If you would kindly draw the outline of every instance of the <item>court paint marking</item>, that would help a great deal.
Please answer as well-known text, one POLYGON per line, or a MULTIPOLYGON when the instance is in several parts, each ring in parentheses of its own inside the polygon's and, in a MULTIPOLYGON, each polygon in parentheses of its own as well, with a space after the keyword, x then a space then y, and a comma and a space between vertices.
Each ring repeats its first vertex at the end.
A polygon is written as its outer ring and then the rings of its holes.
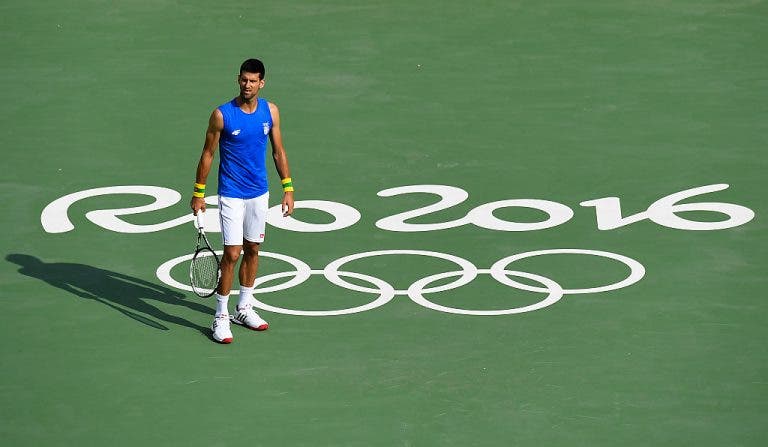
MULTIPOLYGON (((299 259, 282 254, 263 251, 259 255, 284 261, 294 266, 294 271, 276 273, 258 277, 254 285, 256 295, 293 288, 303 283, 313 275, 322 275, 332 284, 348 290, 379 295, 374 301, 355 307, 331 310, 301 310, 276 307, 255 298, 255 306, 266 311, 297 316, 336 316, 368 311, 384 305, 397 296, 407 296, 415 303, 430 309, 447 313, 483 316, 518 314, 542 309, 559 301, 564 295, 600 293, 627 287, 640 281, 645 276, 645 267, 639 262, 626 256, 606 251, 579 249, 551 249, 526 252, 506 257, 496 262, 488 269, 479 269, 470 261, 454 255, 434 251, 401 249, 369 251, 350 255, 334 260, 321 270, 315 270, 299 259), (506 269, 510 264, 521 259, 556 254, 575 254, 602 257, 618 261, 630 268, 630 274, 624 279, 612 284, 580 289, 565 289, 552 279, 536 274, 506 269), (487 274, 503 285, 517 289, 548 294, 543 300, 527 306, 505 309, 487 310, 452 308, 435 303, 425 298, 424 294, 437 293, 458 288, 473 281, 480 274, 487 274), (419 279, 403 290, 398 290, 382 279, 364 274, 339 269, 351 261, 372 257, 393 255, 411 255, 432 257, 452 261, 461 269, 432 275, 419 279), (539 283, 544 287, 535 287, 512 280, 509 276, 526 278, 539 283), (358 279, 373 284, 374 288, 361 286, 345 281, 343 277, 358 279), (266 282, 284 278, 292 278, 284 283, 268 287, 258 287, 266 282), (425 287, 434 282, 453 277, 459 277, 452 282, 436 287, 425 287)), ((163 263, 156 271, 157 277, 167 285, 191 292, 191 287, 174 279, 170 273, 175 267, 190 260, 193 255, 183 255, 163 263)))
MULTIPOLYGON (((353 308, 319 311, 283 309, 257 300, 257 306, 270 311, 295 315, 314 316, 340 315, 365 311, 384 305, 398 295, 406 295, 416 304, 442 312, 475 315, 496 315, 522 313, 541 309, 553 304, 565 295, 604 292, 634 284, 646 274, 642 264, 626 256, 603 251, 580 249, 550 249, 512 255, 498 261, 489 269, 479 269, 467 260, 451 255, 432 251, 414 250, 383 250, 360 253, 338 259, 321 270, 314 270, 298 259, 276 253, 262 252, 262 256, 282 259, 294 266, 296 272, 283 272, 258 278, 256 285, 275 279, 292 278, 281 285, 257 289, 260 294, 297 286, 313 275, 322 275, 333 284, 354 291, 379 294, 374 301, 353 308), (506 269, 514 261, 530 257, 565 253, 606 257, 623 263, 631 269, 630 276, 615 284, 585 289, 564 289, 556 282, 541 275, 506 269), (480 274, 488 274, 501 284, 526 291, 548 293, 546 298, 529 306, 497 310, 460 309, 443 306, 429 301, 423 295, 457 288, 473 280, 480 274), (354 259, 389 255, 413 255, 435 257, 455 262, 462 269, 429 276, 416 281, 406 290, 398 290, 378 277, 338 269, 354 259), (425 287, 434 282, 454 277, 459 277, 449 284, 437 287, 425 287), (342 278, 353 278, 373 284, 374 288, 355 285, 342 278), (541 287, 530 286, 509 277, 526 278, 538 283, 541 287)), ((375 224, 380 230, 396 232, 438 231, 468 225, 504 232, 534 231, 563 225, 574 217, 574 211, 566 205, 553 201, 537 199, 510 199, 491 202, 475 206, 464 216, 453 221, 423 224, 407 221, 456 206, 469 199, 469 193, 458 187, 443 185, 411 185, 385 189, 377 194, 381 197, 390 197, 406 194, 431 194, 439 197, 438 201, 430 205, 379 219, 375 224), (547 218, 536 222, 514 222, 497 218, 493 213, 501 208, 528 208, 542 211, 547 218)), ((622 216, 621 203, 619 197, 607 197, 579 202, 581 206, 595 208, 597 229, 603 231, 619 228, 644 220, 649 220, 663 227, 693 231, 712 231, 736 227, 750 222, 756 216, 753 210, 738 204, 718 202, 680 203, 701 195, 726 190, 730 185, 722 183, 691 188, 665 196, 651 204, 646 211, 627 216, 622 216), (685 218, 678 214, 691 211, 710 212, 725 219, 709 221, 698 221, 685 218)), ((88 211, 85 216, 88 220, 107 230, 123 233, 144 233, 161 231, 194 221, 191 213, 163 222, 147 225, 130 224, 119 216, 151 212, 173 206, 181 200, 181 194, 171 189, 157 186, 135 185, 96 188, 68 194, 55 200, 45 207, 41 214, 41 224, 47 233, 65 233, 75 229, 67 214, 74 203, 94 196, 130 194, 151 196, 155 201, 143 206, 88 211)), ((305 200, 295 202, 295 209, 312 209, 326 213, 333 218, 333 222, 325 224, 303 222, 294 217, 283 217, 280 204, 269 209, 267 223, 286 230, 309 233, 335 231, 355 225, 361 218, 361 213, 353 207, 339 202, 319 200, 305 200)), ((157 276, 165 283, 183 290, 190 290, 189 286, 172 279, 170 272, 175 265, 190 259, 192 255, 184 255, 163 263, 157 270, 157 276)), ((220 232, 216 195, 204 198, 210 207, 204 216, 205 225, 209 232, 220 232)))
MULTIPOLYGON (((437 195, 441 199, 434 204, 379 219, 375 227, 385 231, 408 232, 439 231, 466 225, 473 225, 490 230, 512 232, 541 230, 565 224, 574 216, 573 210, 566 205, 553 201, 537 199, 511 199, 492 202, 476 206, 463 217, 452 221, 426 224, 408 223, 409 219, 424 216, 453 207, 467 200, 470 195, 461 188, 443 185, 410 185, 382 190, 377 195, 384 197, 418 193, 437 195), (547 219, 536 222, 511 222, 494 217, 494 210, 515 207, 535 209, 547 214, 547 219)), ((746 224, 755 217, 754 211, 741 205, 718 202, 679 203, 686 199, 727 189, 729 184, 711 184, 674 193, 653 202, 646 211, 623 217, 619 197, 608 197, 579 202, 582 207, 595 207, 597 229, 603 231, 616 229, 647 219, 661 226, 682 230, 699 231, 721 230, 746 224), (702 211, 727 216, 726 219, 714 221, 697 221, 684 218, 676 213, 702 211)), ((85 217, 93 223, 107 230, 122 233, 147 233, 165 230, 194 221, 191 213, 165 222, 147 225, 132 224, 118 217, 155 211, 173 206, 181 200, 181 194, 175 190, 157 186, 135 185, 96 188, 69 194, 55 200, 45 207, 41 214, 41 224, 47 233, 65 233, 75 229, 67 213, 71 205, 86 198, 107 195, 135 194, 151 196, 155 202, 144 206, 88 211, 85 217)), ((336 231, 355 225, 361 219, 361 213, 354 207, 338 202, 322 200, 295 201, 295 210, 312 209, 326 213, 333 218, 333 222, 325 224, 303 222, 294 217, 283 217, 281 205, 270 207, 266 220, 272 226, 291 231, 310 233, 336 231)), ((211 207, 206 214, 205 225, 209 232, 220 232, 216 195, 204 198, 211 207)))

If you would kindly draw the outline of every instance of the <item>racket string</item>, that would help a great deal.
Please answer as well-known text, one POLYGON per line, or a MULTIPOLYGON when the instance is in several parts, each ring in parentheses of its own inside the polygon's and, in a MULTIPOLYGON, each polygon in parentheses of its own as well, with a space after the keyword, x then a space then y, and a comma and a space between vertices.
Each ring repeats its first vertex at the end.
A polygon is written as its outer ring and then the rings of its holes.
POLYGON ((195 288, 199 289, 214 290, 218 284, 219 275, 218 270, 218 263, 213 253, 206 253, 206 251, 202 251, 195 256, 192 262, 191 271, 192 284, 195 288))

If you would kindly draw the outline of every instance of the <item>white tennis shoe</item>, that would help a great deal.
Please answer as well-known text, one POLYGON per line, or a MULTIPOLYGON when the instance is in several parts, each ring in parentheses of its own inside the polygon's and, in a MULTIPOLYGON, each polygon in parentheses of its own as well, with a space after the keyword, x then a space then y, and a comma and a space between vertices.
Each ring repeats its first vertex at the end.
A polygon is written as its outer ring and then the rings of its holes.
POLYGON ((226 314, 222 314, 215 317, 213 322, 211 328, 213 332, 213 339, 219 343, 228 344, 233 341, 233 337, 232 333, 230 329, 230 316, 226 314))
POLYGON ((234 315, 230 317, 233 323, 244 326, 257 331, 263 331, 268 329, 269 324, 264 320, 249 306, 242 308, 238 306, 234 315))

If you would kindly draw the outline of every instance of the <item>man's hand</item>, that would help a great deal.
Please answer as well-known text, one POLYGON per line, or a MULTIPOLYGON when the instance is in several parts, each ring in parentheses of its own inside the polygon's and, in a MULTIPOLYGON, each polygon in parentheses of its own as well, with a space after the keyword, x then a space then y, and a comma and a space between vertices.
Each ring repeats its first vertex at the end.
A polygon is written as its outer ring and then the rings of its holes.
MULTIPOLYGON (((205 212, 206 208, 206 204, 204 198, 194 197, 192 197, 190 204, 192 210, 194 215, 197 215, 199 211, 205 212)), ((292 206, 292 201, 291 203, 291 208, 292 206)))
POLYGON ((292 214, 294 207, 294 201, 293 192, 285 192, 283 198, 282 205, 283 217, 286 217, 292 214))

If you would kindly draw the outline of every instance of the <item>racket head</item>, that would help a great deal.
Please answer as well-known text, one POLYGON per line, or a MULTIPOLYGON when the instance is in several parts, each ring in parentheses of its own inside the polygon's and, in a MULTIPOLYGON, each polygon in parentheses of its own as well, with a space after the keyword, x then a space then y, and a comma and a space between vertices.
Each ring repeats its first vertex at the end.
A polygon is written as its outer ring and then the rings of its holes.
POLYGON ((203 247, 196 250, 190 264, 190 284, 194 293, 202 298, 208 298, 214 294, 219 284, 221 274, 220 267, 220 261, 217 255, 208 247, 203 247))

